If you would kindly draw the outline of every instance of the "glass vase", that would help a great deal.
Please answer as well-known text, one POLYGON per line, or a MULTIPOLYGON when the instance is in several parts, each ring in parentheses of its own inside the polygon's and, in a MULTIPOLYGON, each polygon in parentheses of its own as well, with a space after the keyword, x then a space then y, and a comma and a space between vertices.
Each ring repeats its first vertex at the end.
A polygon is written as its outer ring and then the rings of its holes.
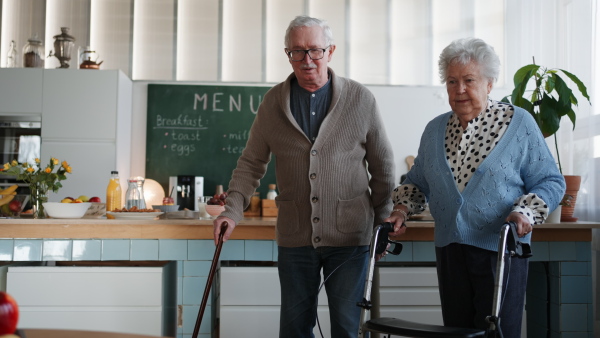
POLYGON ((42 219, 47 218, 44 208, 43 203, 48 202, 48 189, 46 184, 42 183, 37 183, 39 184, 34 184, 30 185, 30 198, 32 205, 33 214, 33 218, 38 219, 42 219))

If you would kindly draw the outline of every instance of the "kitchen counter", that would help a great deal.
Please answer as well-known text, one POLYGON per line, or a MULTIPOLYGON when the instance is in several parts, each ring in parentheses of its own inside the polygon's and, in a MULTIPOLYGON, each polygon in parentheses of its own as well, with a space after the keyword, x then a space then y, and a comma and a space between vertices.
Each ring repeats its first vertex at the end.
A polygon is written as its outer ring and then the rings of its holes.
MULTIPOLYGON (((37 264, 54 261, 58 264, 96 265, 105 263, 113 265, 138 266, 159 261, 177 261, 177 279, 178 309, 185 315, 179 318, 178 338, 193 332, 197 312, 202 296, 197 290, 203 288, 214 253, 212 220, 180 219, 138 220, 92 219, 23 219, 0 219, 0 260, 4 265, 37 264)), ((587 309, 591 308, 591 287, 594 283, 590 268, 592 253, 591 246, 593 229, 600 228, 600 223, 585 222, 546 224, 536 226, 533 235, 532 249, 534 253, 531 263, 547 264, 555 273, 563 270, 551 285, 562 285, 562 289, 573 290, 585 294, 574 300, 561 300, 558 306, 569 314, 575 306, 581 318, 588 318, 587 309)), ((244 218, 221 251, 220 260, 246 266, 270 266, 277 261, 277 245, 275 239, 276 218, 258 218, 244 218)), ((435 260, 433 237, 434 225, 433 221, 417 220, 407 222, 407 233, 397 238, 405 246, 400 256, 387 255, 382 262, 386 266, 402 269, 406 266, 431 266, 435 260)), ((215 323, 208 310, 199 333, 209 336, 215 323)), ((574 328, 579 332, 591 332, 586 322, 574 328)), ((541 305, 542 312, 547 301, 541 305)))
MULTIPOLYGON (((189 239, 213 239, 212 220, 180 219, 139 220, 91 219, 0 219, 0 238, 37 238, 60 239, 189 239)), ((576 222, 572 223, 544 224, 535 227, 533 235, 533 241, 591 241, 593 228, 600 228, 600 224, 591 222, 576 222)), ((243 219, 233 233, 231 239, 246 239, 271 240, 275 239, 275 232, 276 218, 258 217, 243 219)), ((408 229, 406 233, 397 239, 409 241, 432 241, 434 221, 411 221, 407 223, 408 229)))

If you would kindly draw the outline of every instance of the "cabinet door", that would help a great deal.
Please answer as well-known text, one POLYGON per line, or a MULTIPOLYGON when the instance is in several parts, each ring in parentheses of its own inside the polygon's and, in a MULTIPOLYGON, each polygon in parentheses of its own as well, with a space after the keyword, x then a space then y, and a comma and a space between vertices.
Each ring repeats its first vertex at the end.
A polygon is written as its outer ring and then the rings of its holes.
MULTIPOLYGON (((280 294, 280 287, 277 267, 222 267, 220 271, 219 318, 221 337, 241 337, 250 338, 277 337, 279 330, 280 294)), ((325 338, 330 337, 330 323, 327 298, 324 287, 319 295, 318 318, 325 338)), ((314 327, 315 336, 319 336, 318 327, 314 327)))
MULTIPOLYGON (((49 141, 43 140, 41 152, 43 160, 47 161, 50 157, 54 157, 62 161, 65 160, 71 165, 73 172, 67 175, 67 180, 60 182, 63 186, 58 193, 50 193, 48 197, 50 202, 58 202, 63 198, 69 196, 76 198, 81 195, 85 195, 89 197, 96 196, 100 197, 105 202, 106 189, 110 175, 110 171, 116 169, 115 143, 109 143, 66 142, 62 141, 49 141)), ((122 182, 122 190, 128 187, 122 182)))
POLYGON ((391 317, 428 324, 443 325, 437 277, 437 273, 435 267, 379 267, 377 270, 378 284, 376 287, 377 296, 373 296, 374 306, 374 317, 391 317))
POLYGON ((13 69, 0 69, 0 114, 5 115, 40 115, 42 112, 42 87, 43 69, 32 69, 15 68, 13 69))
POLYGON ((7 278, 7 292, 17 299, 20 309, 19 327, 46 328, 107 331, 162 336, 163 314, 165 307, 163 300, 163 269, 159 267, 9 267, 7 278))
POLYGON ((43 140, 52 139, 105 140, 112 140, 116 139, 119 86, 118 71, 76 70, 55 69, 44 71, 43 91, 42 136, 43 140))

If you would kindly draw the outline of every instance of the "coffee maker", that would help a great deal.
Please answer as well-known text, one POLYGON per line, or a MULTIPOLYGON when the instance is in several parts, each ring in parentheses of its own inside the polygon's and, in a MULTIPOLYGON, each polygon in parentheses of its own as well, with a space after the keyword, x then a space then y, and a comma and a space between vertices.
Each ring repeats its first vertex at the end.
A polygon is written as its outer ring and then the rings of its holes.
POLYGON ((179 205, 179 210, 189 209, 190 210, 198 211, 198 197, 203 196, 203 177, 187 175, 169 176, 169 192, 173 191, 174 204, 179 205))

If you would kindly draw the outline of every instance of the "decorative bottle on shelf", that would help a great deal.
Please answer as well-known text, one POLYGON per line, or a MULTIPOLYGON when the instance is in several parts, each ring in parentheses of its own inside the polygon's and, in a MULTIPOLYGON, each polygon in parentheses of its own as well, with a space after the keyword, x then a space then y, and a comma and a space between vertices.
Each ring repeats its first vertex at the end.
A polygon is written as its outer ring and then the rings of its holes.
POLYGON ((14 40, 12 40, 9 46, 9 50, 7 56, 6 67, 9 68, 13 68, 17 67, 17 59, 16 44, 14 40))
POLYGON ((276 198, 277 194, 276 189, 276 185, 274 184, 269 184, 268 186, 269 190, 266 196, 266 199, 270 200, 274 200, 276 198))
POLYGON ((120 209, 123 207, 122 200, 122 193, 119 176, 118 175, 118 171, 111 171, 111 176, 107 187, 106 196, 106 211, 112 211, 116 209, 120 209))

